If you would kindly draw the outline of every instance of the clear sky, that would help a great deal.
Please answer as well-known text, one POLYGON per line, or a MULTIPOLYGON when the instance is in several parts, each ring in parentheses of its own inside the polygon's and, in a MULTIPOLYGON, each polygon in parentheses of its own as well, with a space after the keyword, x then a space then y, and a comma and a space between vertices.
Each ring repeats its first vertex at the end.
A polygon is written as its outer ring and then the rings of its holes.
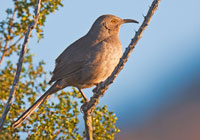
MULTIPOLYGON (((142 121, 157 109, 175 100, 178 95, 170 94, 186 85, 191 81, 200 70, 200 19, 199 15, 200 11, 200 0, 192 0, 188 1, 184 0, 162 0, 158 8, 149 25, 145 31, 142 38, 137 45, 128 62, 125 67, 111 86, 105 96, 100 100, 101 104, 107 104, 110 110, 113 110, 119 118, 119 124, 125 123, 132 119, 136 120, 135 123, 142 121)), ((113 14, 122 18, 130 18, 135 19, 142 23, 143 17, 146 13, 153 0, 125 0, 121 1, 111 0, 104 0, 98 1, 90 0, 78 1, 76 0, 70 1, 64 0, 64 7, 60 7, 58 11, 48 17, 45 28, 45 36, 38 45, 35 38, 31 39, 28 46, 35 55, 34 61, 44 60, 47 63, 45 67, 47 71, 52 71, 55 65, 54 61, 59 54, 70 44, 82 36, 87 33, 92 24, 97 17, 104 14, 113 14)), ((123 48, 127 47, 133 37, 135 32, 139 27, 139 25, 133 24, 126 24, 121 27, 120 36, 123 48)), ((0 20, 5 17, 4 12, 6 7, 12 7, 11 0, 1 1, 0 10, 0 20)), ((84 90, 89 97, 92 94, 91 89, 84 90)))

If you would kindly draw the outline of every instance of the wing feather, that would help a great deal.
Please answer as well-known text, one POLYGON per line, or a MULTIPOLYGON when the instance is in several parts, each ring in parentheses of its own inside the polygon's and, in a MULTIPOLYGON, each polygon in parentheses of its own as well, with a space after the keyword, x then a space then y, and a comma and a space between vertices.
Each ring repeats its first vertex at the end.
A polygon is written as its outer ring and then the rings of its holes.
POLYGON ((73 73, 80 71, 83 67, 87 59, 87 55, 85 55, 88 51, 85 46, 87 46, 88 45, 85 40, 83 36, 82 38, 81 38, 73 43, 68 47, 60 54, 56 60, 56 64, 55 68, 53 72, 53 75, 49 83, 59 80, 63 78, 66 78, 73 73))

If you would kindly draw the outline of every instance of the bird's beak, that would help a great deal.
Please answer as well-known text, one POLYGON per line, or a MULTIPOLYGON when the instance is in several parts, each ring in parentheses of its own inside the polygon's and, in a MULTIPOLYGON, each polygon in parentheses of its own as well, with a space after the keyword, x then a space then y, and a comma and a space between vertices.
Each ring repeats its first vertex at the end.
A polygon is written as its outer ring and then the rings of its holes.
POLYGON ((127 23, 137 23, 138 25, 139 22, 135 20, 131 19, 123 19, 122 22, 122 24, 127 23))

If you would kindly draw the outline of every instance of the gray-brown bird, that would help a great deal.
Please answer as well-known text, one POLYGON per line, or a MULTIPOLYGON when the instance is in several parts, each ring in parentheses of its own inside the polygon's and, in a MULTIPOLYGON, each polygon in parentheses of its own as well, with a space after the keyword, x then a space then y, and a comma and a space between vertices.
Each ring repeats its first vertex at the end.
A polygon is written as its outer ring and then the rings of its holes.
POLYGON ((78 88, 82 95, 85 100, 87 99, 81 90, 82 89, 91 87, 103 81, 109 76, 110 76, 114 69, 117 65, 122 55, 122 49, 119 37, 118 36, 121 24, 133 22, 134 23, 139 23, 135 20, 129 19, 122 19, 113 15, 102 15, 96 20, 87 34, 76 41, 64 50, 56 60, 56 65, 54 70, 53 75, 49 83, 55 82, 33 105, 28 109, 13 123, 12 127, 16 127, 20 125, 25 119, 35 111, 37 107, 38 107, 54 93, 68 86, 73 86, 78 88))

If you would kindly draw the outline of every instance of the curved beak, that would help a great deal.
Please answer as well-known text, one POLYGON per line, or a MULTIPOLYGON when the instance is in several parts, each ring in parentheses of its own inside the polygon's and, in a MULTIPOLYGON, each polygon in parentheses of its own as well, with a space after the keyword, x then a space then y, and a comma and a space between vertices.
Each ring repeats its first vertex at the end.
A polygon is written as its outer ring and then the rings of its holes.
POLYGON ((135 20, 131 19, 123 19, 122 22, 122 24, 127 23, 137 23, 138 25, 139 22, 135 20))

